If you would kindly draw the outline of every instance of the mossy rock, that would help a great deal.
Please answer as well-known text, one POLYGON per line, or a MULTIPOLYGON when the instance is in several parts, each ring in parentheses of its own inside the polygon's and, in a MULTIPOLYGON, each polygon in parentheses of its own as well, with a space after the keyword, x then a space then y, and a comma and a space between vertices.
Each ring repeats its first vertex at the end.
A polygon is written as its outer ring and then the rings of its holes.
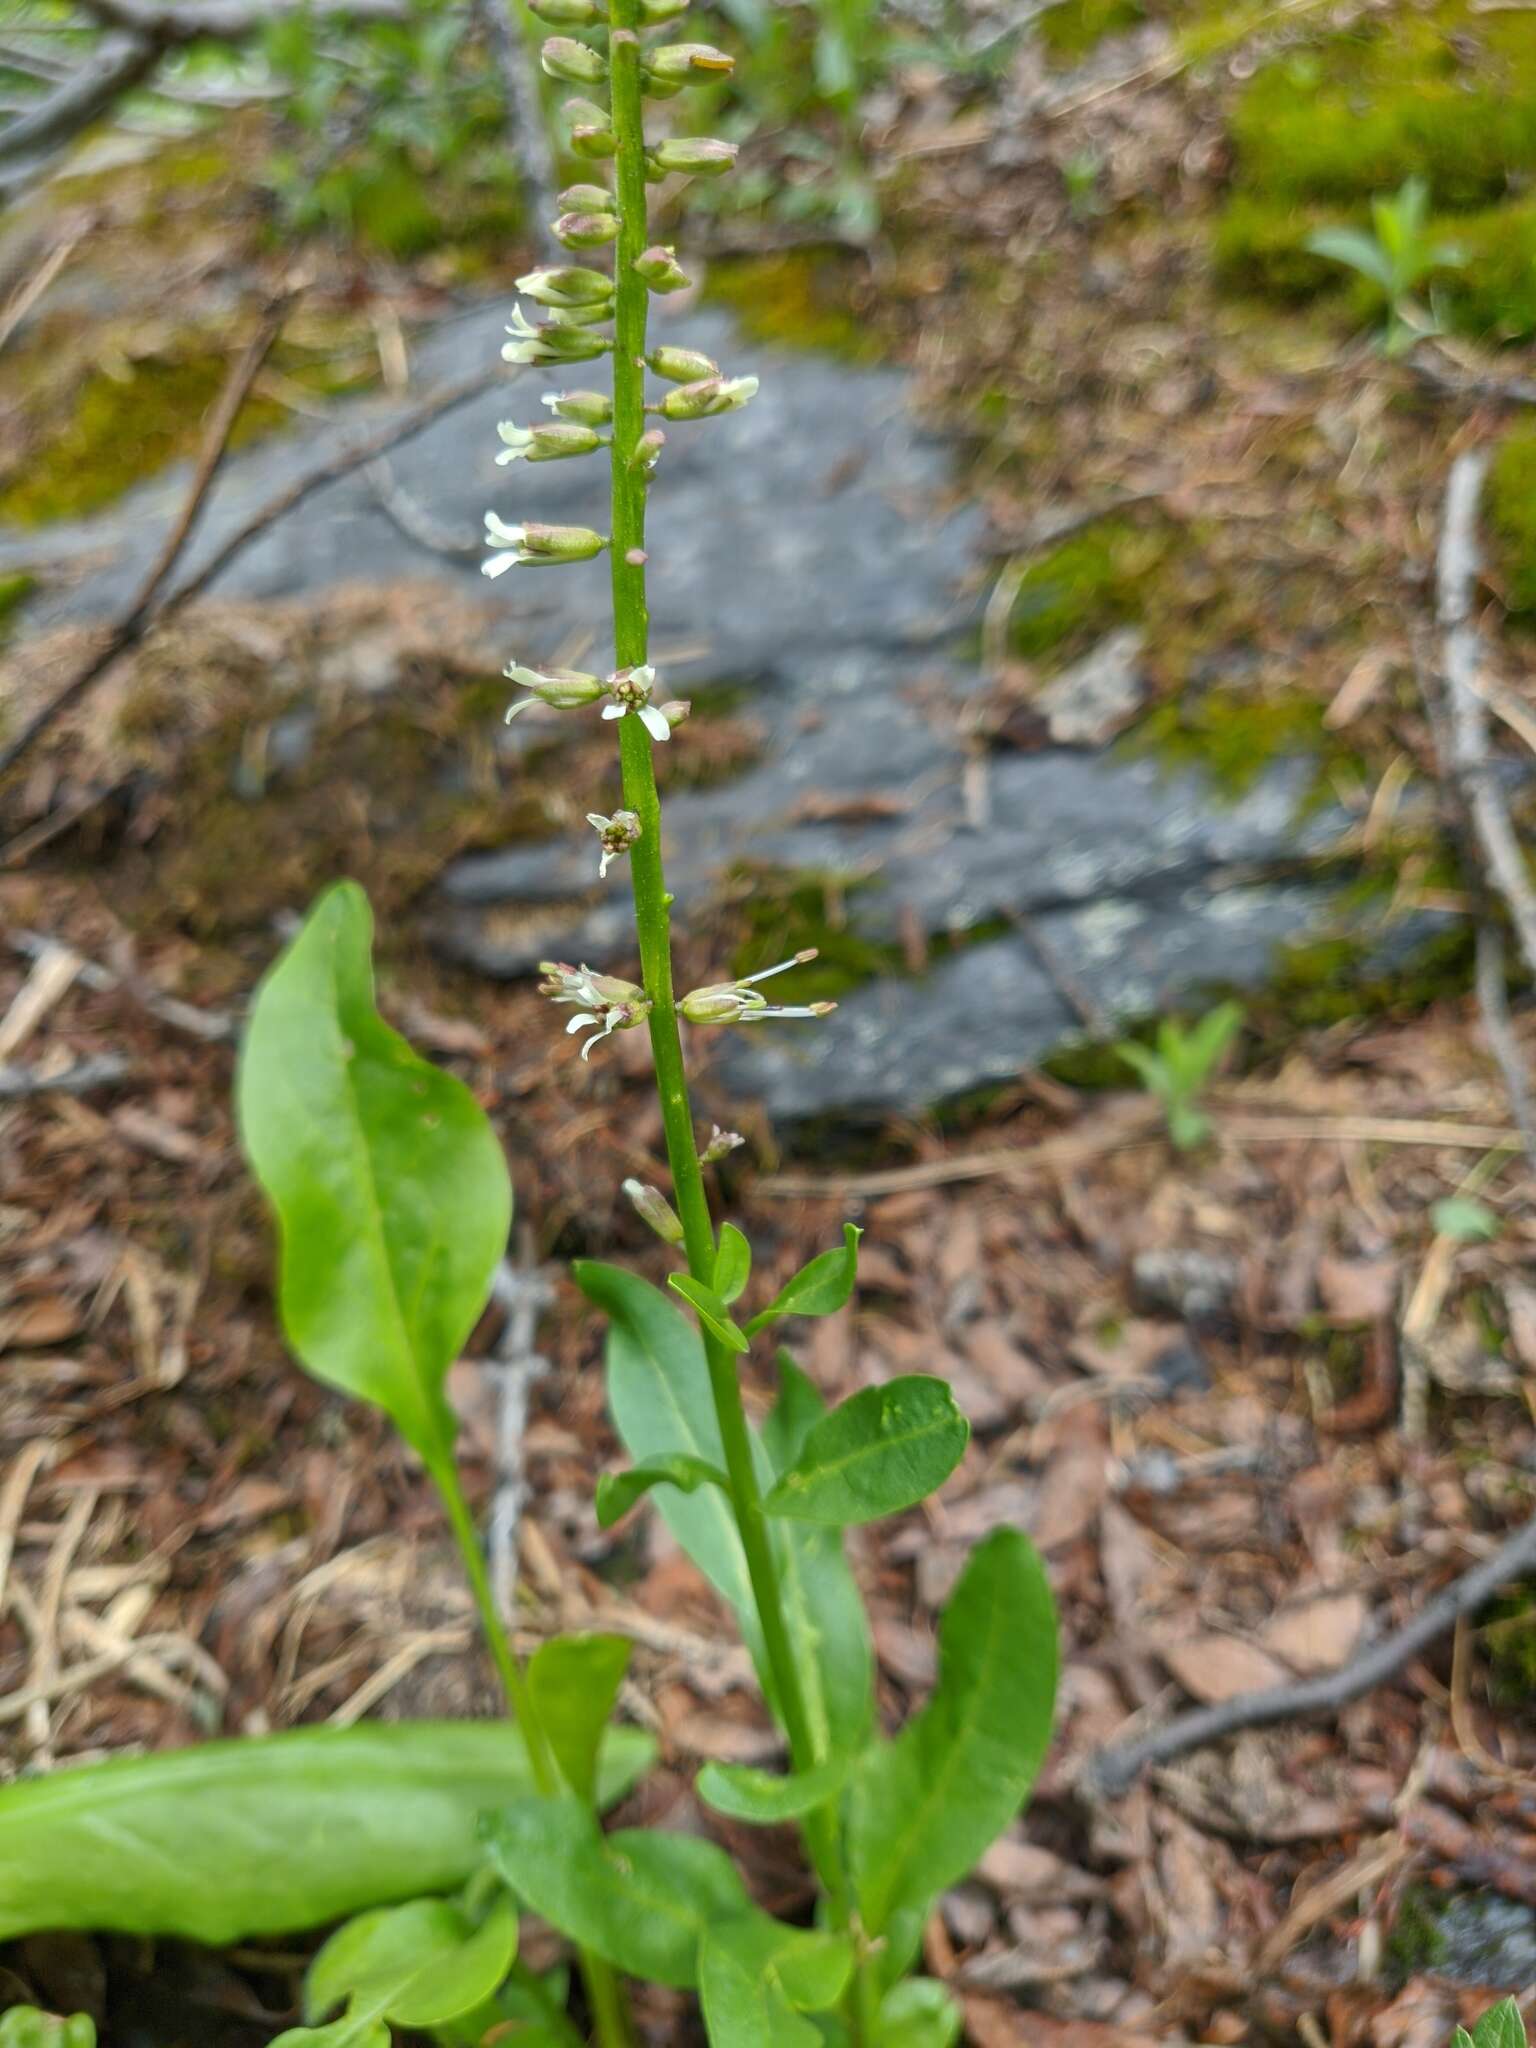
POLYGON ((1490 469, 1486 497, 1487 523, 1494 547, 1502 594, 1510 612, 1528 618, 1536 616, 1536 422, 1524 422, 1507 432, 1490 469))
POLYGON ((705 281, 704 297, 731 309, 747 337, 760 342, 820 351, 853 362, 873 362, 883 354, 883 343, 872 329, 857 299, 856 287, 864 272, 840 249, 812 246, 761 256, 735 257, 711 262, 705 281))
POLYGON ((1021 579, 1010 616, 1009 637, 1013 650, 1026 660, 1057 653, 1065 655, 1094 634, 1143 617, 1148 584, 1164 564, 1172 542, 1167 528, 1113 517, 1098 522, 1046 552, 1030 565, 1021 579))

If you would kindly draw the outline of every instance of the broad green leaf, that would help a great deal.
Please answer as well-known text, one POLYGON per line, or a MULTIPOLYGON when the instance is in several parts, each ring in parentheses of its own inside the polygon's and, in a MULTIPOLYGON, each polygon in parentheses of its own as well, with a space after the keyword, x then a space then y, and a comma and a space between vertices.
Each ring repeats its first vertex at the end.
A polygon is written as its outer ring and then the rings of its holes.
POLYGON ((392 2036, 387 2022, 362 2014, 349 2013, 336 2020, 319 2027, 301 2026, 286 2030, 271 2044, 271 2048, 391 2048, 392 2036))
POLYGON ((773 1301, 747 1324, 747 1335, 753 1335, 773 1321, 788 1315, 820 1316, 835 1313, 845 1306, 853 1293, 857 1272, 857 1246, 863 1231, 851 1223, 844 1225, 844 1246, 816 1256, 787 1282, 773 1301))
POLYGON ((50 2014, 29 2006, 16 2006, 0 2015, 0 2048, 96 2048, 97 2036, 95 2024, 87 2014, 77 2014, 67 2017, 50 2014))
POLYGON ((1458 2025, 1454 2030, 1452 2040, 1454 2048, 1475 2048, 1472 2035, 1464 2028, 1458 2025))
POLYGON ((820 2048, 821 2032, 800 2016, 800 2010, 821 2010, 836 2003, 851 1973, 854 1952, 847 1936, 791 1928, 757 1911, 709 1926, 704 1936, 700 1956, 700 1993, 707 2030, 713 2048, 820 2048))
MULTIPOLYGON (((720 1469, 724 1458, 701 1339, 695 1326, 653 1286, 622 1268, 581 1260, 572 1267, 575 1279, 589 1299, 611 1318, 607 1342, 607 1384, 610 1407, 619 1436, 637 1466, 680 1452, 720 1469)), ((658 1511, 689 1557, 736 1612, 742 1630, 761 1666, 761 1647, 744 1556, 728 1501, 710 1486, 690 1495, 669 1487, 657 1495, 658 1511)))
POLYGON ((308 2024, 318 2024, 346 2000, 349 2021, 388 2020, 403 2027, 425 2028, 445 2023, 485 2003, 504 1980, 517 1949, 517 1916, 511 1900, 499 1897, 479 1926, 474 1928, 457 1906, 443 1899, 424 1898, 365 1914, 343 1926, 324 1944, 311 1965, 305 1984, 305 2013, 308 2024))
POLYGON ((633 1650, 629 1640, 616 1634, 567 1634, 544 1643, 528 1662, 527 1681, 538 1721, 544 1729, 561 1771, 573 1791, 586 1803, 593 1800, 599 1751, 633 1650))
POLYGON ((646 1493, 663 1483, 690 1494, 703 1485, 714 1485, 729 1493, 729 1481, 723 1470, 698 1457, 679 1452, 655 1456, 620 1473, 599 1475, 595 1498, 597 1519, 601 1528, 607 1529, 629 1512, 646 1493))
POLYGON ((932 1493, 960 1462, 970 1429, 947 1383, 933 1376, 909 1375, 860 1391, 820 1420, 809 1433, 794 1465, 779 1480, 764 1502, 769 1514, 841 1527, 852 1526, 904 1510, 932 1493))
POLYGON ((747 1337, 731 1317, 725 1304, 710 1287, 686 1274, 669 1275, 669 1286, 691 1304, 705 1329, 734 1353, 743 1354, 749 1349, 747 1337))
POLYGON ((725 1305, 732 1304, 743 1293, 750 1277, 752 1254, 749 1242, 743 1233, 732 1223, 728 1221, 722 1225, 714 1275, 714 1291, 725 1305))
POLYGON ((1463 1243, 1489 1242, 1497 1238, 1502 1231, 1502 1220, 1497 1213, 1473 1197, 1453 1195, 1439 1199, 1431 1206, 1431 1219, 1437 1233, 1463 1243))
MULTIPOLYGON (((781 1594, 801 1672, 803 1693, 818 1753, 854 1753, 867 1741, 874 1717, 874 1664, 867 1612, 848 1563, 841 1529, 802 1522, 773 1521, 768 1525, 779 1566, 781 1594)), ((763 1429, 763 1443, 775 1475, 782 1475, 798 1458, 810 1430, 826 1411, 821 1395, 786 1350, 779 1351, 780 1392, 763 1429)))
POLYGON ((894 1978, 916 1951, 927 1910, 935 1898, 965 1875, 1018 1811, 1031 1788, 1050 1738, 1058 1662, 1055 1607, 1040 1560, 1022 1533, 1003 1528, 975 1548, 942 1616, 939 1633, 939 1678, 932 1698, 893 1741, 868 1750, 855 1766, 848 1797, 850 1871, 865 1927, 888 1938, 887 1973, 894 1978))
MULTIPOLYGON (((180 1937, 214 1946, 322 1925, 375 1906, 458 1888, 484 1860, 476 1832, 478 1815, 534 1789, 521 1739, 505 1722, 424 1722, 305 1729, 78 1767, 0 1787, 0 1939, 61 1928, 180 1937)), ((604 1742, 600 1789, 605 1805, 621 1797, 650 1764, 655 1744, 641 1730, 614 1728, 604 1742)))
POLYGON ((695 1793, 715 1810, 731 1818, 757 1825, 774 1825, 802 1818, 838 1795, 847 1776, 852 1759, 843 1753, 804 1773, 778 1774, 752 1767, 709 1763, 699 1772, 695 1782, 695 1793))
POLYGON ((321 1381, 382 1407, 431 1469, 451 1458, 455 1424, 444 1394, 444 1379, 484 1307, 511 1221, 511 1188, 505 1160, 484 1113, 464 1084, 423 1060, 380 1018, 374 1004, 370 909, 358 885, 342 882, 325 893, 259 988, 242 1051, 236 1091, 243 1145, 278 1217, 281 1239, 279 1300, 285 1335, 308 1371, 321 1381))
POLYGON ((877 2030, 870 2048, 950 2048, 960 2037, 964 2013, 944 1985, 933 1979, 907 1978, 889 1988, 880 2005, 877 2030))
POLYGON ((1519 2006, 1513 1997, 1507 1997, 1493 2006, 1479 2018, 1472 2030, 1473 2048, 1527 2048, 1526 2032, 1519 2006))
POLYGON ((575 1943, 595 1951, 628 1974, 684 1989, 697 1984, 699 1942, 710 1924, 746 1913, 749 1903, 742 1881, 724 1850, 694 1837, 637 1829, 604 1836, 585 1807, 565 1798, 518 1800, 487 1819, 485 1838, 493 1864, 518 1897, 575 1943))

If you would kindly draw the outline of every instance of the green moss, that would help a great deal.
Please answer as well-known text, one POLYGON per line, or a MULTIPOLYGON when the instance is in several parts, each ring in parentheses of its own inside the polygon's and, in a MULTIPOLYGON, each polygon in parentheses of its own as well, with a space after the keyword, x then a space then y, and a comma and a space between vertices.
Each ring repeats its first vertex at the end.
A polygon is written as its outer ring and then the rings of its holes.
POLYGON ((1143 0, 1060 0, 1040 14, 1035 27, 1049 55, 1060 64, 1080 60, 1108 36, 1127 32, 1147 19, 1143 0))
POLYGON ((1504 1709, 1526 1707, 1536 1693, 1536 1579, 1516 1582, 1494 1597, 1482 1616, 1479 1634, 1488 1662, 1488 1687, 1491 1704, 1504 1709))
POLYGON ((730 307, 749 338, 767 343, 815 349, 852 361, 873 361, 882 354, 881 342, 854 301, 853 285, 862 272, 839 249, 811 246, 768 255, 725 259, 711 264, 705 281, 705 298, 730 307))
POLYGON ((26 600, 37 586, 37 578, 30 573, 24 571, 0 575, 0 643, 7 637, 10 617, 26 600))
POLYGON ((843 912, 849 892, 869 885, 822 874, 791 874, 745 867, 738 869, 732 880, 741 887, 745 930, 731 962, 732 975, 754 974, 812 947, 819 957, 776 978, 764 988, 771 1001, 792 1004, 838 999, 870 980, 902 971, 902 954, 896 945, 866 938, 849 928, 843 912))
POLYGON ((1417 1975, 1434 1970, 1445 1958, 1447 1943, 1440 1921, 1445 1907, 1445 1896, 1424 1885, 1412 1885, 1400 1897, 1385 1947, 1385 1959, 1389 1978, 1393 1983, 1405 1982, 1417 1975))
POLYGON ((1524 615, 1536 615, 1536 422, 1523 422, 1506 433, 1491 467, 1485 500, 1489 530, 1494 544, 1502 594, 1511 612, 1524 615))
POLYGON ((1030 565, 1019 585, 1010 620, 1010 640, 1015 652, 1028 659, 1063 649, 1086 633, 1140 617, 1147 583, 1165 559, 1171 542, 1166 530, 1125 520, 1104 519, 1049 551, 1030 565))
POLYGON ((1151 755, 1171 770, 1199 770, 1219 794, 1234 800, 1247 792, 1269 766, 1281 759, 1303 755, 1321 758, 1331 738, 1323 722, 1325 706, 1317 699, 1295 690, 1261 696, 1226 685, 1186 693, 1155 706, 1119 743, 1131 755, 1151 755))

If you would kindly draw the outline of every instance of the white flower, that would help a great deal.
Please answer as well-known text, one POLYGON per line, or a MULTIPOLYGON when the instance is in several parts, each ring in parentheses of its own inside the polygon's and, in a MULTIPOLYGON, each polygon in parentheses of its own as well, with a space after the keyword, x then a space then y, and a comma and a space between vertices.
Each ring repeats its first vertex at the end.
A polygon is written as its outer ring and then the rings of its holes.
POLYGON ((633 1028, 645 1020, 652 1006, 641 987, 615 977, 600 975, 584 965, 575 969, 563 963, 545 962, 540 965, 545 978, 538 991, 557 1003, 575 1003, 583 1006, 566 1026, 567 1036, 591 1027, 592 1033, 582 1048, 582 1060, 588 1059, 594 1043, 618 1030, 633 1028))
POLYGON ((512 422, 499 422, 497 431, 504 447, 495 459, 501 467, 521 459, 537 462, 562 459, 591 453, 603 445, 603 438, 591 427, 571 422, 557 420, 522 429, 512 422))
POLYGON ((797 953, 792 959, 731 982, 705 986, 686 995, 678 1006, 683 1015, 694 1023, 753 1023, 775 1018, 822 1017, 836 1008, 836 1004, 826 1000, 806 1006, 771 1006, 754 985, 817 957, 817 948, 808 948, 797 953))
POLYGON ((610 817, 594 813, 587 814, 587 821, 599 834, 601 853, 599 872, 600 879, 605 878, 609 867, 613 860, 626 854, 641 835, 640 818, 632 811, 620 810, 610 817))
POLYGON ((607 306, 614 298, 614 284, 611 275, 585 266, 570 265, 545 268, 529 272, 515 281, 517 290, 539 303, 554 309, 578 307, 607 306))
POLYGON ((515 565, 552 565, 591 558, 607 544, 604 537, 589 529, 528 523, 510 524, 489 510, 485 515, 485 545, 499 550, 481 564, 482 573, 494 579, 515 565))
POLYGON ((655 680, 655 669, 648 664, 617 671, 609 680, 609 693, 614 701, 604 707, 602 717, 606 720, 618 720, 634 712, 655 743, 670 740, 671 726, 662 711, 651 704, 650 699, 655 680))
POLYGON ((590 359, 609 351, 613 345, 610 338, 561 320, 529 323, 520 305, 514 307, 512 319, 505 331, 514 338, 502 347, 502 357, 510 363, 523 364, 590 359))
POLYGON ((504 672, 507 677, 529 691, 529 697, 515 701, 505 713, 507 723, 536 700, 557 709, 577 708, 595 701, 606 693, 606 684, 597 677, 584 672, 563 668, 541 671, 512 663, 504 672))

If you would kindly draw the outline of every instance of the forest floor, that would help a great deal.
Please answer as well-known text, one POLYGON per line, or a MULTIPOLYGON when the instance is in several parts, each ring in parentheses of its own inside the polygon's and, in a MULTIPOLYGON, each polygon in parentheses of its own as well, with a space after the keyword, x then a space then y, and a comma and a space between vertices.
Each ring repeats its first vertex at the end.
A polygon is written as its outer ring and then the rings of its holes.
MULTIPOLYGON (((807 1330, 794 1347, 829 1398, 912 1368, 947 1376, 976 1428, 966 1460, 937 1501, 856 1543, 893 1722, 933 1679, 933 1620, 969 1543, 1000 1522, 1027 1527, 1048 1559, 1066 1637, 1058 1738, 1030 1811, 929 1927, 927 1966, 962 1992, 977 2048, 1135 2048, 1152 2041, 1437 2048, 1494 1994, 1536 1985, 1536 1580, 1518 1582, 1379 1687, 1329 1717, 1251 1730, 1168 1763, 1112 1801, 1085 1785, 1094 1752, 1184 1707, 1347 1666, 1530 1515, 1536 1490, 1536 1184, 1482 1036, 1464 931, 1384 986, 1345 947, 1282 963, 1212 1101, 1210 1141, 1180 1154, 1106 1059, 1064 1061, 964 1107, 784 1150, 752 1124, 725 1188, 768 1280, 862 1223, 857 1312, 807 1330)), ((665 1762, 636 1797, 644 1819, 712 1829, 687 1788, 700 1759, 768 1760, 774 1745, 716 1603, 652 1515, 598 1531, 591 1485, 613 1459, 594 1330, 557 1262, 596 1249, 660 1270, 618 1184, 655 1175, 661 1137, 637 1033, 584 1067, 526 987, 485 986, 435 959, 411 913, 435 867, 536 804, 485 745, 474 805, 397 830, 402 762, 498 717, 484 624, 435 616, 427 558, 420 591, 350 592, 327 614, 210 604, 179 619, 58 728, 3 794, 0 1066, 45 1084, 85 1060, 121 1063, 100 1086, 1 1099, 0 1730, 17 1770, 313 1720, 492 1711, 494 1695, 425 1477, 377 1418, 319 1391, 286 1362, 270 1302, 271 1238, 234 1138, 229 1099, 239 1013, 287 915, 343 859, 385 911, 384 1009, 421 1047, 465 1076, 498 1125, 518 1183, 520 1254, 554 1282, 524 1438, 520 1624, 529 1641, 571 1624, 618 1628, 638 1645, 625 1710, 657 1729, 665 1762), (228 798, 232 763, 262 775, 277 675, 329 693, 342 747, 292 810, 228 798), (369 664, 394 678, 365 717, 369 664)), ((1486 312, 1464 284, 1465 332, 1397 364, 1362 339, 1359 306, 1305 267, 1295 220, 1357 198, 1335 163, 1257 238, 1244 96, 1283 65, 1337 59, 1368 109, 1375 34, 1502 35, 1508 14, 1369 8, 1196 65, 1134 7, 1114 37, 1063 59, 1031 44, 987 96, 917 70, 877 123, 887 226, 869 251, 780 249, 715 265, 715 286, 826 346, 874 345, 915 369, 935 421, 961 437, 1008 598, 990 607, 988 744, 1030 744, 1032 691, 1111 623, 1145 631, 1152 697, 1131 737, 1236 783, 1300 738, 1357 821, 1360 900, 1472 918, 1481 884, 1459 861, 1420 680, 1435 651, 1428 578, 1453 454, 1516 426, 1480 386, 1521 372, 1520 309, 1486 312), (1136 500, 1041 553, 1054 516, 1136 500)), ((158 1955, 126 1942, 47 1937, 0 1951, 0 1968, 63 2007, 98 2004, 151 2040, 257 2048, 292 2005, 301 1955, 158 1955)), ((188 251, 175 340, 123 312, 121 366, 160 361, 276 268, 228 160, 166 194, 144 166, 115 181, 75 260, 118 266, 136 206, 188 251)), ((327 400, 453 299, 440 271, 356 254, 317 286, 307 314, 327 400)), ((1483 588, 1490 659, 1521 749, 1536 729, 1536 668, 1521 620, 1520 519, 1506 515, 1483 588)), ((476 1499, 495 1486, 495 1317, 454 1378, 476 1499)), ((82 359, 7 430, 18 478, 103 369, 82 359)), ((724 1829, 767 1903, 792 1914, 806 1895, 790 1841, 724 1829)), ((17 649, 18 702, 57 686, 90 638, 75 632, 17 649)), ((1397 183, 1403 142, 1371 129, 1370 190, 1397 183)), ((740 936, 725 914, 684 941, 700 970, 740 936)), ((1444 173, 1474 239, 1493 201, 1444 173)), ((677 2038, 675 2010, 657 1993, 644 2010, 655 2039, 677 2038)), ((262 402, 296 404, 292 354, 262 402)), ((47 325, 15 343, 40 365, 47 325)))

